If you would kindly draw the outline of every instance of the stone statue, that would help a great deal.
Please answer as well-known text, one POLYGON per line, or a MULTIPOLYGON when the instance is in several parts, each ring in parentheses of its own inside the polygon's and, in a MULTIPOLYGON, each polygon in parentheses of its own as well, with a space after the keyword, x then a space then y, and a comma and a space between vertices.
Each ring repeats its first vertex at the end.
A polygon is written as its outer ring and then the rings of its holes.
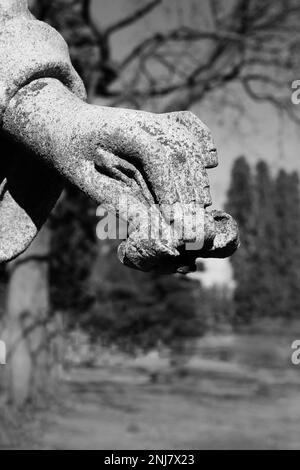
POLYGON ((200 257, 225 257, 231 255, 239 245, 237 225, 228 214, 217 211, 208 212, 206 208, 211 204, 207 169, 217 166, 217 153, 209 129, 191 112, 159 114, 97 106, 87 104, 84 85, 72 66, 66 44, 63 39, 53 28, 35 19, 28 10, 27 0, 0 0, 0 133, 1 145, 0 262, 9 261, 25 250, 37 234, 61 194, 66 179, 111 211, 117 211, 120 198, 126 196, 129 210, 127 217, 130 235, 119 247, 119 258, 128 266, 146 271, 154 269, 165 273, 194 271, 196 259, 200 257), (188 251, 185 244, 196 240, 192 230, 188 228, 183 235, 169 230, 176 221, 176 207, 194 203, 195 211, 203 209, 203 233, 198 235, 205 242, 198 250, 188 251), (166 235, 161 239, 147 240, 142 237, 136 219, 137 211, 141 220, 148 218, 149 209, 154 206, 159 213, 163 231, 166 235))

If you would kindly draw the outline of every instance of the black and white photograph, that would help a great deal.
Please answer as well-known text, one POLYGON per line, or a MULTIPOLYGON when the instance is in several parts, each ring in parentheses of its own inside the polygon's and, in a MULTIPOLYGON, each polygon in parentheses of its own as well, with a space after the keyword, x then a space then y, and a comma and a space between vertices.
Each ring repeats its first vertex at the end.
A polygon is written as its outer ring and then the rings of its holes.
POLYGON ((200 465, 200 451, 241 450, 300 450, 300 0, 0 0, 0 450, 101 450, 100 464, 126 467, 200 465))

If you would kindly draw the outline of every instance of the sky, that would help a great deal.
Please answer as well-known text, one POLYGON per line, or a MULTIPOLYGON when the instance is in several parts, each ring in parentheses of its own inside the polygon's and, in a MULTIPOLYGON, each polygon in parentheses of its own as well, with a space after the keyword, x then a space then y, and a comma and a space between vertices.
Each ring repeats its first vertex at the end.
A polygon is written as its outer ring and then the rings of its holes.
MULTIPOLYGON (((261 159, 270 163, 273 172, 277 172, 280 167, 289 170, 300 170, 300 159, 298 154, 300 146, 300 133, 298 127, 269 104, 254 103, 236 86, 228 91, 233 107, 224 107, 209 97, 199 105, 195 105, 192 110, 197 116, 209 126, 212 131, 219 153, 219 166, 215 169, 209 171, 212 195, 214 203, 213 208, 220 209, 226 200, 226 193, 230 179, 230 172, 234 161, 238 156, 245 155, 252 166, 261 159)), ((194 1, 164 0, 164 9, 158 8, 144 20, 134 27, 129 28, 116 35, 113 45, 115 57, 121 57, 128 48, 135 45, 143 37, 154 30, 164 30, 176 21, 185 22, 190 25, 195 22, 191 5, 194 1)), ((93 0, 93 14, 96 21, 104 27, 127 15, 129 11, 141 5, 141 0, 93 0)), ((200 276, 205 285, 222 284, 233 286, 231 267, 228 260, 205 260, 206 272, 200 276)), ((200 0, 204 9, 206 0, 200 0)))

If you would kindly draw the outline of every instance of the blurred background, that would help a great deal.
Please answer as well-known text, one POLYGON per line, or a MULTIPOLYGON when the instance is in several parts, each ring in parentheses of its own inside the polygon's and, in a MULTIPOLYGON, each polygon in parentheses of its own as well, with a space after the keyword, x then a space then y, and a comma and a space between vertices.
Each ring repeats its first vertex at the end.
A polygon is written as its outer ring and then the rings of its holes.
POLYGON ((191 110, 211 128, 219 150, 220 166, 209 174, 215 208, 224 208, 238 220, 241 234, 241 249, 229 260, 205 260, 193 276, 160 276, 136 272, 123 267, 116 257, 117 242, 96 240, 96 205, 72 187, 67 187, 49 222, 28 251, 15 261, 1 268, 0 311, 0 338, 8 344, 7 366, 0 368, 0 448, 75 449, 294 449, 300 448, 300 367, 292 364, 292 342, 300 338, 300 212, 299 186, 300 105, 292 104, 292 81, 300 79, 300 0, 37 0, 29 2, 36 16, 57 28, 68 42, 74 65, 85 82, 90 102, 104 105, 142 109, 161 113, 180 110, 191 110))

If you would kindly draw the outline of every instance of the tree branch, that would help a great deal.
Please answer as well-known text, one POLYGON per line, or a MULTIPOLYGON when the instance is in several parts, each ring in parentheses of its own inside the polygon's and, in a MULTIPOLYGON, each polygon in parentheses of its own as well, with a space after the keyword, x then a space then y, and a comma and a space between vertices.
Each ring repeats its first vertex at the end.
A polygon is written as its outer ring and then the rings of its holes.
POLYGON ((216 31, 212 30, 202 31, 196 30, 189 28, 183 27, 181 28, 177 28, 164 34, 160 33, 157 33, 147 38, 134 48, 123 60, 119 65, 122 70, 137 58, 143 54, 146 49, 154 44, 160 46, 169 42, 195 42, 203 40, 209 40, 217 42, 231 42, 241 44, 247 41, 251 41, 251 36, 246 37, 237 33, 225 31, 216 31))
POLYGON ((291 41, 299 36, 296 22, 300 9, 295 2, 288 0, 278 0, 275 5, 271 0, 236 0, 232 6, 226 5, 220 0, 211 0, 211 14, 213 26, 209 27, 204 18, 202 27, 193 28, 184 26, 153 34, 143 39, 119 61, 114 62, 111 57, 110 42, 112 34, 137 22, 160 4, 163 0, 148 0, 146 4, 122 19, 102 30, 98 24, 94 24, 90 9, 91 0, 82 0, 82 16, 85 23, 91 27, 101 55, 101 63, 99 70, 98 91, 103 97, 115 99, 116 103, 128 102, 139 108, 148 100, 159 98, 170 99, 168 107, 172 108, 175 103, 180 104, 180 109, 184 109, 200 99, 210 91, 238 79, 243 81, 242 85, 247 93, 257 100, 273 100, 277 107, 282 101, 278 99, 279 92, 275 88, 279 80, 283 83, 287 74, 293 69, 295 64, 291 41), (273 88, 274 92, 259 94, 259 82, 273 88), (188 52, 183 54, 182 48, 186 48, 188 52), (207 46, 205 54, 203 44, 207 46))
POLYGON ((251 82, 245 78, 241 78, 241 83, 245 91, 248 95, 253 101, 262 102, 267 102, 273 105, 277 109, 283 110, 289 117, 290 119, 298 125, 300 124, 300 117, 295 114, 289 100, 288 102, 275 96, 274 94, 268 93, 259 93, 254 90, 251 85, 251 82))
POLYGON ((137 10, 127 17, 124 18, 112 25, 106 28, 104 34, 106 36, 108 36, 123 28, 127 27, 134 23, 145 16, 152 11, 160 4, 162 3, 162 0, 152 0, 152 1, 148 3, 144 6, 141 8, 137 10))
POLYGON ((103 34, 98 26, 96 26, 91 16, 91 0, 82 0, 82 17, 85 23, 91 28, 92 32, 96 38, 96 39, 99 45, 100 44, 103 38, 103 34))

